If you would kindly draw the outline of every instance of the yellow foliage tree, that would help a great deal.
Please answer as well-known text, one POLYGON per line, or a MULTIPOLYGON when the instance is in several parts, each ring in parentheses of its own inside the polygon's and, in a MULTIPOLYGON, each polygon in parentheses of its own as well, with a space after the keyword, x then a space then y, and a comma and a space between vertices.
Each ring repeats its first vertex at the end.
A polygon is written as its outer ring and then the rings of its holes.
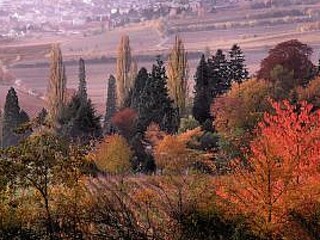
POLYGON ((200 128, 196 128, 196 129, 188 131, 182 134, 178 135, 166 135, 162 140, 158 142, 157 146, 155 148, 154 154, 157 167, 161 170, 163 170, 168 173, 173 173, 186 171, 187 169, 191 167, 192 163, 196 162, 200 158, 200 154, 195 151, 191 149, 187 146, 190 141, 195 137, 199 136, 203 133, 200 128))
POLYGON ((131 166, 131 160, 133 156, 133 152, 130 147, 125 138, 119 135, 115 134, 107 137, 99 146, 95 155, 95 161, 97 165, 100 170, 115 174, 124 173, 130 170, 131 166))
POLYGON ((257 124, 263 117, 264 112, 270 110, 270 106, 268 99, 272 90, 272 85, 262 80, 250 79, 239 86, 238 84, 233 84, 230 91, 217 99, 212 106, 211 112, 215 119, 215 128, 222 136, 228 139, 234 139, 235 137, 242 136, 246 133, 250 134, 257 124))

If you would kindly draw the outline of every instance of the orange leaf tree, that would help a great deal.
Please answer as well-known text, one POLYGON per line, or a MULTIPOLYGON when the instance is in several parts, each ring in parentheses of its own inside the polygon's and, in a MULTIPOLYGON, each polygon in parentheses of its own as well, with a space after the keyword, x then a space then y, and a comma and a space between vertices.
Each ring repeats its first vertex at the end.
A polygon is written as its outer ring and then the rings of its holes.
POLYGON ((317 184, 320 179, 319 169, 320 157, 320 111, 312 111, 313 107, 305 102, 301 102, 298 107, 290 105, 287 100, 282 103, 272 103, 275 111, 274 115, 266 113, 264 117, 264 121, 259 124, 257 131, 259 136, 255 140, 251 142, 247 157, 246 168, 241 165, 239 161, 234 164, 235 172, 230 183, 228 194, 223 196, 230 200, 238 210, 248 216, 252 225, 257 232, 262 232, 272 240, 273 233, 276 233, 286 225, 290 223, 289 219, 290 213, 293 209, 306 207, 307 204, 318 200, 320 196, 320 190, 317 184))

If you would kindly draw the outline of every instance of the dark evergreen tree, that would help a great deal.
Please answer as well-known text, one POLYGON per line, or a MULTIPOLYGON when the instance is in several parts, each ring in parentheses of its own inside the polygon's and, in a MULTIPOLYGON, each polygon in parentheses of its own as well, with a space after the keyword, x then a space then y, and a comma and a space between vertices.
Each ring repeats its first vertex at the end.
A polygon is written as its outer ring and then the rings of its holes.
POLYGON ((92 138, 96 138, 100 136, 102 131, 100 123, 100 116, 97 116, 96 111, 91 101, 87 96, 86 79, 85 67, 85 63, 83 59, 80 59, 79 64, 79 84, 78 91, 76 94, 68 104, 68 105, 63 108, 62 114, 59 120, 61 127, 60 132, 65 136, 69 138, 76 139, 80 140, 82 142, 86 142, 92 138))
POLYGON ((45 121, 48 114, 48 112, 45 108, 41 108, 43 109, 38 113, 37 118, 37 122, 40 126, 41 125, 45 124, 45 121))
POLYGON ((173 106, 173 101, 169 98, 167 89, 166 85, 167 81, 166 70, 164 66, 163 61, 158 56, 157 63, 153 65, 152 69, 152 73, 150 74, 143 91, 142 90, 140 101, 137 108, 138 116, 138 124, 137 122, 138 131, 142 133, 146 130, 147 126, 152 122, 158 123, 161 129, 171 133, 173 133, 177 131, 179 124, 179 115, 177 110, 173 106))
POLYGON ((210 72, 210 83, 209 81, 210 86, 212 99, 213 99, 229 90, 231 86, 231 79, 229 65, 225 55, 221 49, 218 49, 215 55, 210 59, 208 61, 210 72))
POLYGON ((60 131, 62 135, 68 138, 79 140, 82 142, 86 142, 91 139, 96 138, 100 136, 102 131, 101 130, 100 119, 101 117, 96 114, 96 111, 90 99, 88 99, 84 104, 79 93, 72 97, 72 99, 69 103, 63 110, 62 116, 59 120, 61 125, 60 131))
POLYGON ((147 82, 148 82, 149 76, 148 72, 146 68, 142 67, 139 71, 136 78, 134 86, 130 95, 130 104, 128 104, 128 107, 137 110, 139 103, 141 100, 141 96, 145 86, 146 86, 147 82))
POLYGON ((105 134, 109 134, 113 132, 114 131, 114 127, 112 125, 111 120, 113 116, 116 112, 117 111, 116 106, 116 80, 114 76, 112 75, 110 75, 108 82, 107 92, 106 107, 106 111, 104 121, 104 132, 105 134))
POLYGON ((229 65, 231 81, 235 82, 239 84, 240 84, 247 79, 249 74, 245 64, 245 57, 240 47, 236 44, 235 43, 229 52, 229 65))
POLYGON ((80 57, 79 64, 79 83, 78 92, 82 101, 85 102, 87 101, 87 91, 86 74, 85 61, 81 58, 80 57))
POLYGON ((193 106, 193 115, 196 120, 202 124, 208 119, 210 119, 210 107, 211 101, 212 99, 210 94, 209 77, 209 67, 204 55, 202 55, 201 59, 197 68, 196 74, 195 77, 195 94, 193 106))
POLYGON ((17 94, 14 88, 12 87, 11 87, 8 92, 6 98, 4 109, 2 137, 2 146, 5 147, 16 145, 23 136, 17 134, 16 131, 17 129, 20 125, 29 121, 29 117, 27 113, 23 110, 20 110, 19 102, 17 94))

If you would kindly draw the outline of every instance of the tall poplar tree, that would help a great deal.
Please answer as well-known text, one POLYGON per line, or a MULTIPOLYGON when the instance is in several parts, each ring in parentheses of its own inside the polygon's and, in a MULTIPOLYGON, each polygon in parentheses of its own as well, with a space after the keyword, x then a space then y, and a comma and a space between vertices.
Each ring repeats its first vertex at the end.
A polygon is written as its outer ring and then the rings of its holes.
POLYGON ((183 43, 181 39, 176 35, 174 46, 169 56, 168 61, 167 71, 168 81, 168 86, 169 94, 173 101, 176 106, 179 110, 179 112, 182 116, 185 112, 187 95, 188 94, 187 87, 188 86, 187 81, 187 60, 185 48, 183 43))
POLYGON ((53 44, 52 47, 51 52, 50 75, 48 89, 48 102, 49 118, 51 123, 55 127, 57 127, 57 123, 63 109, 65 103, 66 97, 66 87, 67 81, 66 77, 65 68, 60 47, 58 44, 53 44))
POLYGON ((123 36, 122 36, 118 47, 117 60, 116 72, 117 90, 117 107, 120 109, 124 107, 125 101, 128 98, 130 90, 131 90, 134 84, 135 76, 136 73, 135 70, 136 69, 134 61, 132 60, 130 44, 129 36, 125 35, 123 36))

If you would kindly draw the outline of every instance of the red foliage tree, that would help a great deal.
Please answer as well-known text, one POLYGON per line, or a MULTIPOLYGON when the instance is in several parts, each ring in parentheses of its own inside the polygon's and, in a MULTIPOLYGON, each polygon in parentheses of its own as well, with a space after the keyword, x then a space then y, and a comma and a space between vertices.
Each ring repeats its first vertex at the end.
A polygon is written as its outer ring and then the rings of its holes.
POLYGON ((118 128, 120 132, 124 137, 129 138, 132 134, 133 133, 137 118, 137 112, 130 108, 126 108, 118 112, 112 117, 111 122, 118 128))
POLYGON ((302 43, 297 40, 290 40, 279 44, 275 47, 269 51, 269 55, 261 62, 261 66, 258 72, 258 78, 272 81, 271 73, 274 68, 278 65, 280 65, 289 72, 293 71, 294 80, 297 80, 299 85, 304 85, 306 80, 310 80, 311 77, 314 70, 314 64, 310 61, 310 57, 313 51, 307 44, 302 43))
POLYGON ((259 124, 258 131, 259 137, 251 143, 248 153, 247 163, 247 167, 243 167, 238 160, 236 161, 235 168, 235 173, 232 177, 227 195, 221 194, 233 203, 236 208, 247 216, 256 232, 264 232, 271 240, 274 233, 282 230, 286 226, 290 225, 290 214, 293 209, 307 208, 310 203, 318 201, 320 196, 320 190, 319 186, 320 174, 319 168, 320 158, 320 111, 312 112, 313 105, 309 105, 305 102, 301 102, 299 108, 291 105, 286 101, 281 104, 277 103, 272 103, 275 110, 275 115, 265 114, 263 122, 259 124))

